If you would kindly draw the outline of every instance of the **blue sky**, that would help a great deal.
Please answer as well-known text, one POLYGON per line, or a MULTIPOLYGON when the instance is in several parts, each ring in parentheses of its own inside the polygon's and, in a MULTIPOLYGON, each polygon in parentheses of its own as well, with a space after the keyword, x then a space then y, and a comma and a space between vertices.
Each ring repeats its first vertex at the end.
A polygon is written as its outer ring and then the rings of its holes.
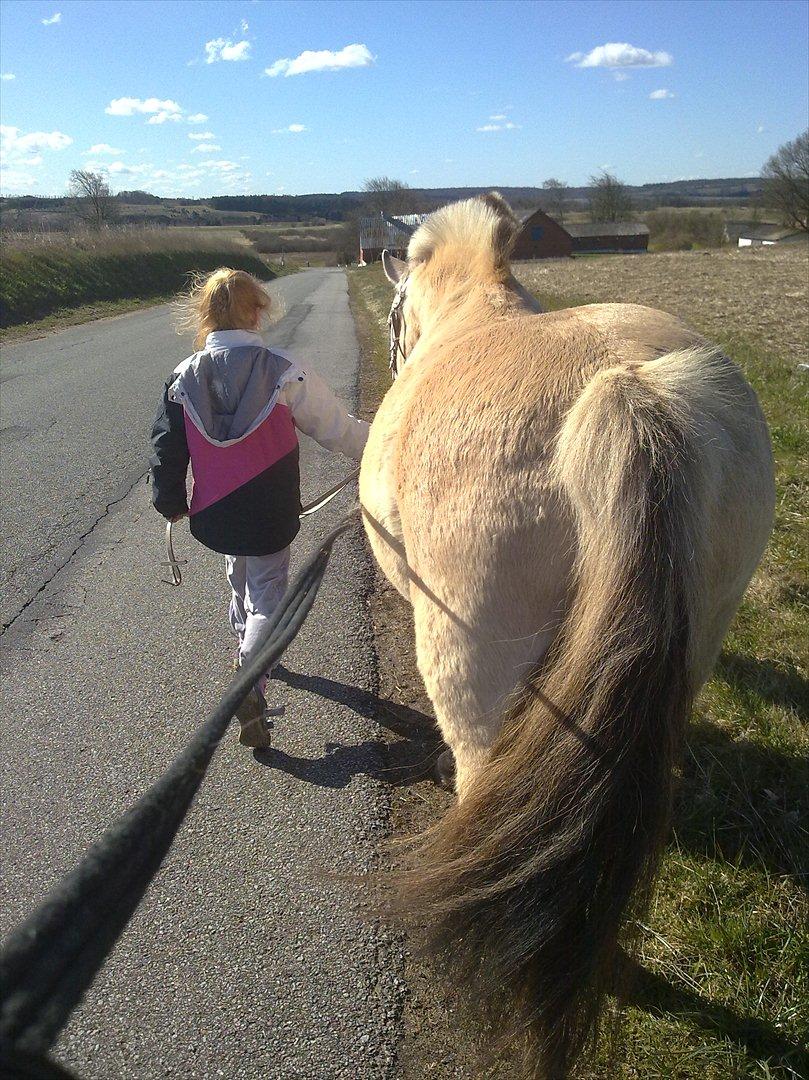
POLYGON ((769 154, 809 124, 809 5, 803 0, 496 0, 369 0, 363 3, 334 0, 2 0, 0 50, 3 193, 63 194, 71 168, 107 170, 113 190, 140 188, 162 195, 328 192, 357 189, 368 176, 390 174, 415 186, 534 185, 553 175, 577 186, 605 166, 631 184, 684 178, 756 175, 769 154))

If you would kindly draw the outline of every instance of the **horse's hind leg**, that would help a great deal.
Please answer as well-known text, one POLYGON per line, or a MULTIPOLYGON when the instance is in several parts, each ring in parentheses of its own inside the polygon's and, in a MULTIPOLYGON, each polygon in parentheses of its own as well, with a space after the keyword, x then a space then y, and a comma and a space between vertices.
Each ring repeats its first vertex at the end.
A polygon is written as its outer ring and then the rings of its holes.
MULTIPOLYGON (((545 621, 545 629, 531 634, 529 627, 515 625, 514 620, 468 625, 458 613, 418 591, 412 591, 418 667, 433 705, 441 735, 454 754, 456 769, 456 788, 459 798, 463 798, 478 771, 484 766, 499 732, 506 701, 521 679, 545 655, 556 625, 545 621)), ((544 620, 533 618, 532 623, 542 625, 544 620)))

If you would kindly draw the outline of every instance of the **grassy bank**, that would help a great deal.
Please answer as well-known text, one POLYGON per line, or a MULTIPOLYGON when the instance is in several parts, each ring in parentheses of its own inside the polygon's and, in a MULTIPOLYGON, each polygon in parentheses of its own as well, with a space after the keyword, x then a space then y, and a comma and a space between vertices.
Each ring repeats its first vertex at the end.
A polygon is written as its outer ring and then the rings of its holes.
POLYGON ((224 265, 246 270, 264 279, 275 276, 269 266, 246 244, 230 239, 182 234, 167 230, 117 230, 99 234, 88 233, 72 237, 11 238, 4 243, 0 263, 0 326, 9 327, 42 319, 55 313, 101 302, 154 300, 169 296, 186 286, 189 273, 209 271, 224 265))
MULTIPOLYGON (((733 254, 708 257, 698 254, 526 264, 517 273, 549 309, 609 300, 637 301, 676 312, 727 348, 755 386, 771 426, 777 469, 778 499, 776 524, 771 544, 730 631, 719 662, 695 709, 679 781, 672 835, 661 868, 653 907, 642 930, 638 976, 625 1007, 622 1040, 613 1063, 600 1056, 583 1064, 579 1075, 617 1080, 742 1080, 799 1080, 807 1075, 806 1034, 809 1021, 807 898, 809 795, 808 735, 809 552, 807 545, 809 431, 805 411, 806 376, 796 365, 805 359, 806 258, 772 259, 733 254)), ((378 265, 352 273, 351 288, 378 330, 366 361, 375 368, 379 392, 386 390, 384 324, 391 295, 378 265)), ((432 1040, 429 1075, 446 1080, 457 1075, 459 1033, 436 984, 435 993, 442 1002, 428 1031, 420 1020, 412 1026, 412 1040, 432 1040)), ((408 819, 412 827, 427 827, 444 808, 443 795, 425 784, 398 798, 397 807, 413 792, 408 819)), ((416 704, 412 653, 396 661, 412 673, 393 682, 412 689, 401 705, 416 704)), ((401 613, 399 630, 383 627, 385 648, 408 632, 401 613)), ((417 968, 409 982, 424 999, 423 978, 417 968)), ((417 1015, 424 1016, 430 1005, 422 999, 417 1015)))

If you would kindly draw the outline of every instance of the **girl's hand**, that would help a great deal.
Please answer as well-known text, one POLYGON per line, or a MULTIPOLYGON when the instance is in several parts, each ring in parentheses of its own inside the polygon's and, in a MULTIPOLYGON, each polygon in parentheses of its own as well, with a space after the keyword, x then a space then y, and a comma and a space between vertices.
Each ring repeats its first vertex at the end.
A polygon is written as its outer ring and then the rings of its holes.
POLYGON ((183 518, 188 516, 188 511, 185 511, 177 515, 173 516, 169 519, 171 523, 175 523, 179 521, 183 518))

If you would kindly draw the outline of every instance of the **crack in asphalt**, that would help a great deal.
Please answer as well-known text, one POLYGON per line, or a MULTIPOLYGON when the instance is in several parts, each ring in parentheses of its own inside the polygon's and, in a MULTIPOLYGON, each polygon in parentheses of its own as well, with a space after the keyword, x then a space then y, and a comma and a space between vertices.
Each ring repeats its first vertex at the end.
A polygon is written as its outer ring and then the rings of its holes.
POLYGON ((104 509, 86 531, 81 534, 74 543, 73 549, 67 557, 52 570, 9 621, 3 622, 0 632, 0 641, 11 630, 34 602, 63 571, 68 568, 87 541, 101 522, 109 516, 111 510, 127 498, 148 474, 148 469, 140 472, 133 482, 106 504, 104 509))

